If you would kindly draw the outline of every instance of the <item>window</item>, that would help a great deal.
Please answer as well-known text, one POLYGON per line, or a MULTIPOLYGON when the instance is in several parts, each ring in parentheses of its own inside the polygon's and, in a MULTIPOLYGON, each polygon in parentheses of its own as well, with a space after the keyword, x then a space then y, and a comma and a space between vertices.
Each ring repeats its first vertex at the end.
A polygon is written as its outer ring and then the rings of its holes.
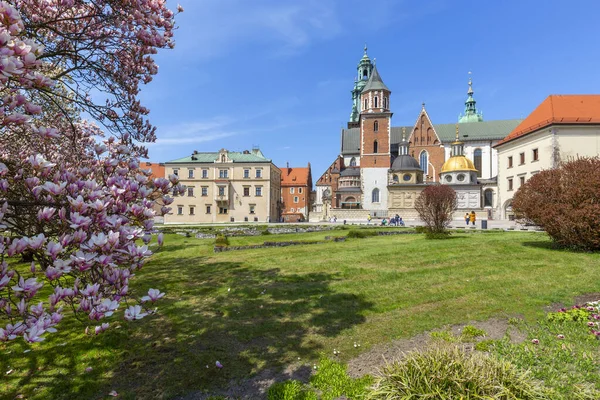
POLYGON ((510 156, 508 158, 508 168, 512 168, 513 166, 513 158, 514 157, 510 156))
POLYGON ((298 189, 298 193, 301 194, 302 194, 302 189, 300 186, 298 189))
POLYGON ((512 178, 508 178, 508 191, 512 191, 513 189, 513 180, 512 178))
POLYGON ((450 175, 446 175, 445 178, 446 181, 448 182, 452 182, 452 176, 450 175))
POLYGON ((478 148, 479 149, 475 149, 474 154, 474 165, 477 170, 477 177, 481 177, 482 175, 482 171, 481 173, 482 167, 482 150, 478 148))
POLYGON ((374 188, 372 192, 372 202, 375 203, 379 203, 380 193, 379 189, 378 188, 374 188))
POLYGON ((299 197, 298 196, 294 196, 294 203, 298 203, 299 201, 299 197))
POLYGON ((195 206, 190 206, 189 209, 189 215, 195 215, 195 206))
POLYGON ((386 97, 384 97, 383 102, 383 107, 384 109, 388 109, 388 98, 386 97))
POLYGON ((208 179, 208 171, 207 169, 203 169, 202 172, 202 178, 206 179, 207 177, 208 179))
POLYGON ((243 190, 243 196, 245 197, 250 196, 250 187, 244 187, 243 190))
POLYGON ((423 171, 425 175, 428 175, 428 153, 425 151, 420 152, 419 161, 420 166, 423 171))
POLYGON ((368 100, 366 97, 364 100, 364 109, 365 111, 368 107, 368 100))
POLYGON ((257 186, 255 189, 255 195, 258 196, 262 196, 262 186, 257 186))
POLYGON ((374 107, 377 108, 379 107, 378 97, 376 95, 374 98, 374 107))
POLYGON ((177 206, 177 215, 183 215, 183 206, 177 206))
POLYGON ((525 162, 525 153, 520 153, 520 165, 523 165, 525 162))
POLYGON ((484 192, 484 207, 493 207, 493 190, 491 189, 486 189, 484 192))
POLYGON ((262 176, 262 171, 261 169, 257 169, 256 172, 256 178, 261 178, 262 176))
POLYGON ((225 207, 219 207, 219 214, 226 214, 228 213, 228 209, 225 207))
POLYGON ((211 205, 206 205, 206 214, 211 214, 211 205))
POLYGON ((465 174, 458 174, 457 177, 457 179, 459 182, 463 182, 464 181, 466 177, 465 174))
POLYGON ((374 127, 374 132, 378 132, 379 128, 379 126, 378 121, 374 121, 373 125, 374 127))
POLYGON ((296 212, 295 211, 295 208, 291 208, 290 211, 292 213, 296 212))
POLYGON ((378 142, 376 141, 374 141, 373 146, 373 153, 378 153, 378 142))
POLYGON ((173 173, 175 176, 179 176, 179 171, 178 169, 174 169, 173 172, 173 173))
POLYGON ((538 161, 539 159, 539 155, 537 147, 536 149, 533 149, 532 154, 532 161, 538 161))
POLYGON ((350 161, 350 165, 351 167, 355 167, 356 165, 356 158, 354 157, 352 157, 350 161))
POLYGON ((224 196, 225 194, 225 187, 223 186, 219 186, 218 189, 218 195, 220 196, 224 196))
POLYGON ((189 169, 188 172, 188 178, 194 178, 194 171, 193 169, 189 169))
POLYGON ((222 155, 221 156, 221 162, 226 162, 226 155, 224 154, 222 155))
POLYGON ((201 195, 203 196, 207 196, 208 194, 208 187, 204 186, 201 189, 201 195))
POLYGON ((249 178, 250 170, 248 169, 244 169, 243 177, 245 178, 249 178))
POLYGON ((220 170, 219 171, 219 177, 222 178, 228 178, 228 170, 226 169, 222 169, 220 170))
POLYGON ((193 197, 194 195, 194 188, 192 187, 188 187, 187 189, 187 193, 188 197, 193 197))
POLYGON ((290 187, 290 194, 294 194, 295 190, 295 188, 294 187, 290 187))
POLYGON ((403 176, 403 180, 407 182, 411 180, 412 176, 411 174, 404 174, 403 176))
POLYGON ((521 176, 520 179, 520 186, 523 186, 525 183, 525 176, 521 176))
POLYGON ((395 183, 399 183, 399 179, 397 175, 393 175, 392 180, 395 183))
POLYGON ((255 214, 255 206, 256 205, 252 204, 250 205, 249 206, 249 213, 251 214, 255 214))

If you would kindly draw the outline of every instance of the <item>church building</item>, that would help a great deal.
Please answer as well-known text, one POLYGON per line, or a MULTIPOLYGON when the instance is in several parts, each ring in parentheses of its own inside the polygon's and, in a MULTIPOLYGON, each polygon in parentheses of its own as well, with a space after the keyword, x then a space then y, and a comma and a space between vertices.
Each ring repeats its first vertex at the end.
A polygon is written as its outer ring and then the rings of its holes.
POLYGON ((376 65, 370 60, 365 47, 363 56, 357 66, 358 77, 352 91, 352 108, 347 126, 341 133, 341 153, 317 182, 313 220, 324 219, 335 216, 339 219, 357 220, 364 219, 369 214, 375 217, 385 217, 396 214, 409 218, 416 216, 412 203, 424 185, 435 183, 449 184, 460 189, 459 208, 477 208, 484 218, 498 218, 495 211, 498 201, 497 186, 498 166, 497 151, 493 146, 503 139, 520 124, 522 120, 507 120, 485 121, 482 112, 477 109, 471 77, 469 79, 464 111, 458 118, 460 138, 456 137, 457 123, 434 124, 423 103, 414 125, 392 126, 392 113, 391 91, 384 82, 376 65), (452 159, 458 156, 459 151, 461 159, 468 160, 468 165, 460 171, 452 159), (464 176, 463 182, 457 179, 464 176))

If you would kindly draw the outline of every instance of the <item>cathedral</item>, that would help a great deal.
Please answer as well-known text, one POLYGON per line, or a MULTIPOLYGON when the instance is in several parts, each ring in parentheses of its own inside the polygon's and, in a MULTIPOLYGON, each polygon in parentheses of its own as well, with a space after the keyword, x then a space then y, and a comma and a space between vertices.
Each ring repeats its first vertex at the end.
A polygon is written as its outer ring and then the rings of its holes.
POLYGON ((458 207, 456 216, 472 210, 485 219, 499 218, 495 211, 498 205, 498 154, 494 147, 517 127, 523 120, 507 120, 485 121, 482 113, 477 108, 471 79, 469 79, 464 111, 455 123, 434 124, 423 103, 413 126, 393 126, 391 92, 384 82, 376 66, 369 57, 365 46, 364 53, 357 67, 357 76, 352 92, 352 108, 347 126, 341 133, 341 147, 339 155, 317 181, 315 201, 313 208, 313 220, 326 220, 334 216, 339 219, 363 220, 369 215, 382 218, 398 214, 406 219, 418 218, 413 203, 423 188, 430 184, 439 183, 452 186, 457 191, 458 207))

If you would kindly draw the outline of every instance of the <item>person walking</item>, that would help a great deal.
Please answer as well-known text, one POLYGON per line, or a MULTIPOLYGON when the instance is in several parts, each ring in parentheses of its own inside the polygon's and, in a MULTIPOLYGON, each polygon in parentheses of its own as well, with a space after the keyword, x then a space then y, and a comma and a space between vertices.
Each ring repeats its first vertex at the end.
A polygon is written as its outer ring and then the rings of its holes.
POLYGON ((469 213, 467 212, 465 215, 465 221, 467 226, 469 225, 470 217, 469 213))
POLYGON ((367 225, 370 225, 372 218, 370 213, 369 212, 367 219, 368 223, 367 221, 367 225))
MULTIPOLYGON (((469 216, 469 219, 473 226, 475 226, 476 217, 476 213, 473 211, 472 210, 469 216)), ((468 226, 468 221, 467 224, 468 226)))

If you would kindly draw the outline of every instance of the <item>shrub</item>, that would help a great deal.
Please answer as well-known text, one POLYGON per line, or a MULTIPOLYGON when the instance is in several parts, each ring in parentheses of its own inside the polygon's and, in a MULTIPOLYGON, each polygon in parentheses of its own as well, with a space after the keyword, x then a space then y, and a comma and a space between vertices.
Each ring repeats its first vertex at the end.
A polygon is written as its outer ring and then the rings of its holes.
POLYGON ((425 222, 427 229, 430 233, 442 233, 447 231, 447 228, 452 220, 452 215, 457 205, 456 192, 449 186, 436 184, 426 187, 415 201, 415 207, 421 219, 425 222))
POLYGON ((563 163, 556 169, 542 171, 535 175, 520 188, 515 195, 512 205, 517 218, 527 223, 532 223, 543 228, 558 246, 570 248, 588 250, 600 250, 600 244, 600 174, 600 158, 580 158, 563 163))
POLYGON ((416 226, 415 228, 415 232, 420 233, 425 233, 427 232, 427 228, 424 226, 416 226))
POLYGON ((480 329, 476 327, 469 325, 468 325, 463 328, 461 335, 466 338, 471 338, 484 337, 487 335, 486 334, 485 330, 480 329))
POLYGON ((225 247, 229 246, 229 242, 228 237, 222 234, 218 234, 216 237, 215 242, 215 246, 220 247, 225 247))
POLYGON ((317 395, 309 389, 305 388, 303 384, 295 380, 288 381, 273 384, 268 390, 267 399, 270 400, 317 400, 317 395))
POLYGON ((347 235, 348 238, 364 238, 373 236, 377 236, 377 231, 373 230, 363 229, 359 229, 361 230, 350 230, 347 235))
POLYGON ((261 231, 261 235, 266 236, 264 235, 269 235, 273 234, 267 229, 265 229, 261 231))
POLYGON ((409 353, 403 361, 384 366, 382 377, 378 378, 374 390, 366 397, 370 399, 410 399, 414 398, 445 399, 524 399, 548 399, 543 390, 526 372, 521 372, 511 364, 482 353, 468 353, 454 345, 439 345, 422 352, 409 353))

